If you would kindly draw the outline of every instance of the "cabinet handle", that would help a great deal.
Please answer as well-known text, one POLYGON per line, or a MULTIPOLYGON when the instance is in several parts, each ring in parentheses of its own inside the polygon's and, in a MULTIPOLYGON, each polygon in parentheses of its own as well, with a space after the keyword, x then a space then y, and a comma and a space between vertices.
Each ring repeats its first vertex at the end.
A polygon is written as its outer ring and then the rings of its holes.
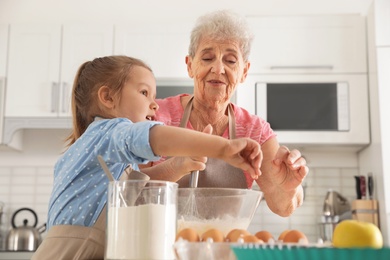
POLYGON ((270 69, 272 70, 285 69, 289 70, 290 69, 320 69, 333 70, 333 66, 331 65, 302 65, 304 66, 298 65, 294 65, 290 66, 271 66, 270 69))
MULTIPOLYGON (((0 77, 0 134, 2 134, 3 124, 3 120, 5 116, 5 82, 5 78, 4 77, 0 77)), ((2 137, 1 135, 0 138, 0 142, 1 144, 2 137)))
POLYGON ((62 107, 61 112, 64 113, 68 113, 69 109, 69 103, 68 105, 69 97, 69 84, 65 82, 63 82, 62 85, 62 107))
POLYGON ((52 96, 51 97, 51 111, 52 113, 56 113, 58 110, 59 92, 58 83, 54 82, 52 82, 51 91, 52 96))

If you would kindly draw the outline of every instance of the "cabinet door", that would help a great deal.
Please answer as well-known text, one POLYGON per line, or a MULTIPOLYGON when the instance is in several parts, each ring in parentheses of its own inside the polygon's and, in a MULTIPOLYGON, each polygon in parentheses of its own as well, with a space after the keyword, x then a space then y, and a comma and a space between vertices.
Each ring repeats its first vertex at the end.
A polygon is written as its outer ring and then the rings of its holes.
POLYGON ((300 73, 364 73, 367 71, 366 56, 365 21, 363 17, 356 15, 333 15, 329 16, 288 16, 266 17, 250 17, 248 20, 252 28, 255 35, 252 51, 250 58, 252 63, 250 73, 266 73, 277 74, 300 73))
POLYGON ((386 0, 376 0, 375 3, 375 13, 376 35, 376 42, 377 46, 390 46, 390 1, 386 0))
POLYGON ((115 46, 114 53, 126 55, 141 59, 149 65, 153 71, 156 78, 188 78, 185 61, 185 57, 188 53, 190 29, 190 25, 184 24, 155 24, 151 25, 145 24, 141 25, 116 26, 115 39, 115 46))
POLYGON ((111 55, 113 54, 113 41, 114 37, 113 30, 114 29, 113 25, 101 24, 65 24, 63 29, 62 58, 60 80, 60 93, 61 93, 59 101, 59 116, 70 116, 71 113, 70 108, 70 100, 73 83, 76 74, 79 67, 85 62, 93 59, 99 57, 111 55))
POLYGON ((5 99, 5 92, 6 70, 7 51, 8 35, 8 25, 2 24, 0 24, 0 144, 2 143, 3 137, 3 125, 4 119, 5 99))
POLYGON ((6 65, 7 55, 8 37, 8 25, 4 24, 0 24, 0 78, 6 76, 6 65))
POLYGON ((8 66, 5 115, 9 117, 19 117, 56 116, 56 110, 54 106, 57 100, 58 91, 54 91, 58 86, 59 79, 61 35, 61 26, 50 24, 19 24, 12 24, 10 27, 8 66))

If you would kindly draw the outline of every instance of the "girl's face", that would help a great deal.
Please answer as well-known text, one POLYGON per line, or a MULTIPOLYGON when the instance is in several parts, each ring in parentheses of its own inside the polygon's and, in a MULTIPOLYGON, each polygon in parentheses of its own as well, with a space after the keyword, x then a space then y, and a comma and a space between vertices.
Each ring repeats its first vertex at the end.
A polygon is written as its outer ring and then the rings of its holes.
POLYGON ((157 103, 155 102, 156 92, 156 82, 153 73, 147 69, 143 67, 139 66, 134 66, 131 70, 129 79, 126 83, 121 92, 115 108, 116 113, 116 117, 124 117, 129 119, 133 122, 137 122, 149 120, 153 120, 158 107, 157 103))
POLYGON ((218 41, 209 37, 204 37, 200 42, 194 57, 187 56, 186 60, 187 64, 187 69, 190 77, 194 79, 195 91, 195 96, 204 100, 217 103, 229 100, 238 84, 244 82, 250 65, 248 62, 244 62, 243 57, 238 42, 226 40, 218 41))

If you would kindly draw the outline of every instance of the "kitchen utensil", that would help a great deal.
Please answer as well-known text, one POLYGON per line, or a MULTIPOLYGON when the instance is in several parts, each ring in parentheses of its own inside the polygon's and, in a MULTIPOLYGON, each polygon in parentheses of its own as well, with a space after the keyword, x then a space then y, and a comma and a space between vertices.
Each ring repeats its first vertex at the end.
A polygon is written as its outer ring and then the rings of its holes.
POLYGON ((3 215, 4 204, 1 200, 0 203, 0 225, 1 227, 2 213, 3 215))
POLYGON ((335 228, 339 221, 339 217, 338 215, 334 216, 326 216, 322 215, 320 220, 319 227, 320 238, 321 238, 323 242, 331 242, 333 237, 333 232, 335 228))
POLYGON ((196 202, 194 189, 197 188, 198 183, 199 171, 192 171, 190 177, 189 182, 189 186, 192 190, 189 194, 187 203, 186 203, 184 211, 186 216, 191 216, 195 219, 198 219, 199 217, 196 202))
POLYGON ((360 176, 360 185, 361 195, 361 199, 365 199, 367 198, 366 193, 367 195, 366 191, 367 187, 366 186, 366 182, 367 184, 365 176, 360 175, 359 178, 360 176))
POLYGON ((124 180, 124 181, 109 182, 107 209, 107 225, 106 254, 105 259, 109 260, 116 259, 163 259, 170 260, 174 259, 173 251, 172 247, 175 241, 177 221, 177 194, 178 184, 173 182, 159 181, 124 180), (142 187, 137 200, 132 200, 132 194, 138 193, 138 190, 131 192, 138 187, 142 187), (125 208, 119 198, 122 194, 128 203, 125 208))
POLYGON ((263 195, 263 193, 255 190, 228 188, 178 188, 178 231, 190 227, 196 229, 200 235, 202 233, 211 228, 219 229, 226 236, 229 231, 236 228, 243 229, 247 229, 253 217, 263 195), (187 210, 188 198, 193 192, 197 209, 197 219, 187 210))
POLYGON ((190 176, 189 185, 190 188, 196 188, 198 185, 199 171, 192 171, 190 176))
POLYGON ((11 224, 13 228, 9 232, 7 236, 6 245, 6 249, 12 251, 35 251, 38 247, 42 241, 41 233, 46 230, 46 223, 41 226, 37 228, 36 227, 38 220, 37 214, 32 209, 28 208, 22 208, 13 213, 11 224), (28 225, 28 220, 24 219, 22 226, 16 226, 15 222, 15 218, 21 211, 27 211, 31 212, 35 220, 33 225, 31 226, 28 225))
MULTIPOLYGON (((128 167, 127 169, 126 167, 124 174, 128 174, 126 179, 131 180, 141 180, 145 181, 150 180, 150 177, 144 173, 135 170, 130 167, 128 167)), ((131 196, 127 196, 130 201, 131 202, 126 202, 124 198, 122 193, 120 191, 119 195, 122 201, 125 206, 129 203, 130 205, 134 204, 135 201, 138 197, 138 195, 141 190, 143 186, 142 185, 138 187, 134 187, 134 189, 130 189, 126 192, 132 192, 131 196)), ((110 181, 115 181, 112 174, 109 169, 102 156, 98 154, 97 158, 107 177, 110 181)), ((143 183, 139 183, 136 185, 138 185, 143 183)))
MULTIPOLYGON (((98 155, 98 160, 106 175, 110 182, 115 181, 112 174, 111 173, 107 165, 102 157, 103 156, 98 155)), ((124 205, 127 206, 125 199, 123 197, 122 193, 119 193, 119 197, 120 197, 124 205)))
POLYGON ((368 178, 367 176, 368 182, 368 191, 369 199, 372 200, 373 198, 373 194, 374 186, 372 173, 370 173, 372 172, 368 173, 368 178))
POLYGON ((361 189, 361 185, 360 183, 361 181, 360 176, 354 176, 355 180, 356 197, 358 199, 362 199, 361 189))
POLYGON ((349 201, 339 193, 330 189, 329 189, 326 195, 323 206, 323 215, 326 216, 341 216, 345 213, 351 210, 351 207, 349 201))

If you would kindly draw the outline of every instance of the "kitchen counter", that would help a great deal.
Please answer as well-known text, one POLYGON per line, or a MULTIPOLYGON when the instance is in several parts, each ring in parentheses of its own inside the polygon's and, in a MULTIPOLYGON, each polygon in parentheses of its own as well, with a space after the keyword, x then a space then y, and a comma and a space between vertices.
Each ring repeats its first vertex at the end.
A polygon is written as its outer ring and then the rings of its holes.
POLYGON ((10 251, 0 251, 0 260, 30 260, 34 252, 20 252, 14 251, 16 252, 10 251))

